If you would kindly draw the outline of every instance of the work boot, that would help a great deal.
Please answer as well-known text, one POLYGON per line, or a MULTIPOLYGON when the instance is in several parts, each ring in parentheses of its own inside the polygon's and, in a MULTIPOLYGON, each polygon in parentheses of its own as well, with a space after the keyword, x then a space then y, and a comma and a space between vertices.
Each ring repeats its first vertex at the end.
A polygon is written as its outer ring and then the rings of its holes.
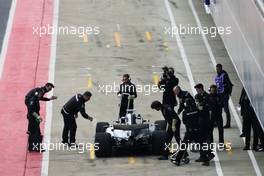
POLYGON ((216 156, 212 153, 211 153, 209 155, 208 153, 208 158, 209 162, 211 160, 216 156))
POLYGON ((209 166, 209 161, 206 161, 201 164, 204 166, 209 166))
POLYGON ((247 151, 245 150, 250 150, 250 147, 249 146, 245 146, 243 149, 243 150, 247 151))
POLYGON ((239 136, 241 137, 245 137, 245 134, 243 133, 239 136))
POLYGON ((231 128, 231 125, 230 124, 226 124, 223 128, 228 129, 226 128, 231 128))
POLYGON ((164 155, 160 157, 159 156, 158 160, 168 160, 168 156, 166 155, 164 155))
POLYGON ((205 161, 201 158, 199 158, 194 161, 196 162, 201 162, 205 161))

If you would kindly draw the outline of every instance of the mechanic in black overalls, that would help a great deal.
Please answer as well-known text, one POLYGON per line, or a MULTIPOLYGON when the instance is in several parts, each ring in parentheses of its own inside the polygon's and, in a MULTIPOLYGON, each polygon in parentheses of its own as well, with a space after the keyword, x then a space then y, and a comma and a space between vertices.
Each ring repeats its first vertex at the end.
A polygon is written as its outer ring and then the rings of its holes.
POLYGON ((210 118, 211 126, 210 124, 211 129, 210 136, 211 134, 210 141, 212 142, 214 141, 213 136, 213 130, 216 123, 217 128, 218 126, 219 143, 224 143, 224 136, 223 121, 222 112, 223 106, 223 102, 220 95, 217 92, 217 86, 215 85, 211 85, 209 90, 210 90, 209 98, 210 104, 209 103, 210 109, 210 118))
POLYGON ((123 77, 122 82, 124 83, 120 84, 119 92, 116 94, 119 96, 121 96, 121 101, 119 114, 119 118, 124 117, 126 115, 127 109, 134 109, 134 98, 138 97, 137 96, 136 86, 132 83, 130 79, 130 75, 128 74, 124 74, 123 77), (130 102, 129 106, 128 107, 128 102, 130 102), (128 94, 130 95, 125 95, 128 94))
POLYGON ((72 97, 63 107, 61 111, 64 121, 64 125, 62 137, 62 143, 70 145, 74 145, 77 146, 75 143, 76 139, 75 138, 77 128, 76 119, 78 116, 79 111, 83 117, 91 121, 94 119, 86 113, 85 110, 85 103, 89 101, 92 95, 89 91, 84 92, 86 93, 81 94, 77 94, 72 97), (69 138, 69 134, 70 136, 70 141, 69 138))
POLYGON ((194 102, 194 99, 191 94, 187 91, 183 91, 180 86, 175 86, 173 89, 173 91, 176 97, 178 97, 179 101, 179 107, 177 112, 178 116, 184 109, 185 108, 184 105, 185 100, 188 98, 192 99, 194 102))
POLYGON ((205 147, 209 148, 210 144, 209 138, 210 136, 210 123, 209 106, 207 101, 206 100, 205 94, 197 93, 195 96, 195 100, 197 104, 197 107, 199 111, 199 118, 200 116, 199 123, 199 140, 198 138, 201 147, 200 152, 200 158, 195 161, 198 162, 202 162, 204 166, 209 166, 209 161, 214 158, 214 155, 210 149, 206 150, 204 150, 205 147))
POLYGON ((185 101, 184 105, 185 107, 184 111, 182 113, 182 120, 186 128, 185 136, 184 137, 182 141, 182 144, 185 144, 186 148, 187 149, 180 150, 173 159, 173 163, 179 166, 181 162, 181 160, 188 157, 187 147, 190 143, 195 142, 196 145, 199 133, 199 112, 196 106, 194 99, 188 98, 185 101))
POLYGON ((40 145, 42 141, 42 137, 39 125, 42 120, 39 113, 40 109, 40 106, 39 101, 43 96, 44 92, 40 89, 41 90, 37 90, 34 95, 30 98, 29 98, 27 103, 28 111, 27 115, 29 123, 28 126, 28 131, 27 133, 29 134, 28 141, 28 150, 31 151, 43 151, 43 149, 41 149, 40 145))
POLYGON ((245 135, 245 148, 244 146, 243 150, 250 150, 251 130, 252 128, 253 130, 253 147, 252 149, 256 151, 263 151, 264 140, 263 137, 263 132, 255 112, 249 98, 244 88, 243 87, 241 94, 239 103, 241 107, 241 115, 243 118, 243 138, 245 135), (260 139, 261 144, 262 145, 258 146, 259 140, 260 139))
MULTIPOLYGON (((181 139, 180 136, 180 128, 181 122, 177 114, 171 106, 160 104, 162 103, 158 101, 154 101, 151 105, 151 108, 157 110, 157 111, 161 111, 163 116, 167 123, 167 126, 166 131, 168 135, 168 138, 166 143, 169 144, 171 143, 173 136, 174 136, 177 143, 180 144, 181 139)), ((160 160, 167 160, 168 158, 169 151, 166 151, 166 154, 163 156, 158 159, 160 160)))
MULTIPOLYGON (((41 92, 41 96, 39 100, 42 101, 48 101, 57 99, 57 97, 55 96, 49 97, 51 98, 44 97, 45 94, 51 91, 54 87, 55 86, 51 83, 46 83, 45 86, 41 87, 38 87, 31 90, 26 94, 25 99, 25 104, 27 107, 28 112, 29 110, 30 103, 29 105, 29 103, 32 97, 34 97, 36 93, 41 92)), ((28 126, 28 130, 29 132, 29 128, 28 126)), ((28 116, 27 118, 29 118, 28 116)))

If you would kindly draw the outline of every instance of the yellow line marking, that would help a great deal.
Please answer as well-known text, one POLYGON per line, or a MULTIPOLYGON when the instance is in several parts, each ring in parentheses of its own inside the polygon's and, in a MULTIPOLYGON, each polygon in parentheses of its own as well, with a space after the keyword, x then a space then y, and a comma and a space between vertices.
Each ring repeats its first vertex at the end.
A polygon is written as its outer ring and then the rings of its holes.
POLYGON ((153 82, 154 85, 158 85, 159 81, 159 76, 157 74, 153 74, 152 78, 153 82))
POLYGON ((148 41, 150 42, 152 39, 152 33, 150 32, 145 32, 145 35, 148 41))
POLYGON ((88 77, 87 83, 87 87, 90 88, 92 88, 93 84, 92 78, 90 77, 88 77))
POLYGON ((83 41, 84 43, 88 43, 88 36, 89 35, 85 34, 83 36, 83 41))
POLYGON ((95 154, 94 145, 92 143, 90 151, 90 159, 93 160, 95 159, 95 154))
POLYGON ((169 49, 168 45, 165 41, 163 44, 163 45, 166 51, 170 50, 169 49))
POLYGON ((224 142, 226 148, 226 146, 230 146, 230 150, 228 150, 226 149, 228 155, 232 155, 233 153, 231 145, 231 142, 227 141, 224 142))
POLYGON ((135 158, 133 157, 128 157, 128 163, 131 164, 135 164, 135 158))
POLYGON ((115 44, 116 42, 116 47, 121 47, 121 37, 119 32, 115 32, 114 34, 115 44))

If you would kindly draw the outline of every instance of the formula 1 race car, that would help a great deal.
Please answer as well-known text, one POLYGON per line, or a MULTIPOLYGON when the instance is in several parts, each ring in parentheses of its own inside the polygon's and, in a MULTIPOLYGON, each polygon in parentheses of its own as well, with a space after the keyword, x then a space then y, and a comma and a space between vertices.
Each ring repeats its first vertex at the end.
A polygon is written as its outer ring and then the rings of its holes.
MULTIPOLYGON (((98 143, 98 150, 95 150, 95 155, 98 157, 110 157, 114 148, 120 148, 132 150, 143 147, 147 147, 151 150, 154 155, 161 155, 164 153, 166 140, 167 140, 166 125, 166 120, 158 120, 153 124, 148 121, 143 119, 140 114, 135 114, 135 109, 129 109, 127 105, 127 112, 125 116, 120 118, 111 125, 107 122, 98 122, 96 126, 95 143, 98 143)), ((128 103, 130 103, 130 98, 128 103)))

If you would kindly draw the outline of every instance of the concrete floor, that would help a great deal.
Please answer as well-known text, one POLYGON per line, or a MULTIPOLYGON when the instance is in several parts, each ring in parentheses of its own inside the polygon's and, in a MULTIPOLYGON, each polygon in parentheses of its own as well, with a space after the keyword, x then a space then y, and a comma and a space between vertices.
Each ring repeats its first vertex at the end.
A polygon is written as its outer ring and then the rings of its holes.
MULTIPOLYGON (((80 117, 77 120, 78 127, 77 132, 77 143, 94 143, 95 121, 112 121, 116 119, 118 112, 118 105, 119 101, 115 93, 106 94, 99 91, 101 85, 111 85, 121 82, 121 75, 128 72, 131 76, 132 82, 138 85, 153 85, 153 80, 156 76, 156 72, 160 72, 162 66, 167 65, 175 68, 176 75, 180 80, 181 88, 191 91, 190 85, 180 52, 174 39, 164 33, 164 27, 169 27, 171 23, 163 1, 153 0, 74 0, 60 0, 59 26, 98 26, 101 34, 95 35, 88 35, 87 39, 71 35, 58 35, 55 80, 56 87, 55 93, 59 98, 53 105, 53 113, 51 142, 60 142, 63 124, 63 120, 60 111, 63 104, 74 94, 88 90, 92 91, 93 95, 91 101, 87 103, 86 108, 88 114, 96 118, 92 123, 80 117)), ((114 157, 102 159, 91 159, 90 152, 86 151, 81 154, 76 151, 50 151, 49 176, 57 175, 147 175, 155 176, 164 175, 218 175, 213 160, 209 167, 203 167, 198 163, 193 162, 199 155, 190 153, 191 164, 176 167, 167 161, 158 161, 156 156, 138 156, 114 157)), ((232 128, 225 130, 225 140, 232 143, 232 153, 224 151, 218 153, 221 167, 224 175, 256 175, 248 153, 242 150, 244 143, 239 137, 240 131, 232 117, 232 128)), ((214 69, 204 44, 200 35, 182 35, 181 37, 192 72, 196 83, 201 82, 207 87, 213 83, 214 69)), ((232 98, 236 107, 241 90, 241 84, 234 69, 223 44, 219 36, 212 38, 208 36, 209 43, 218 62, 223 64, 224 68, 229 74, 234 86, 232 98)), ((145 93, 139 93, 134 106, 142 116, 152 121, 162 118, 160 114, 151 110, 150 105, 153 100, 160 100, 162 94, 152 92, 150 96, 145 93)), ((179 0, 169 1, 177 24, 197 26, 187 1, 179 0)), ((206 15, 199 0, 194 2, 203 26, 214 26, 211 16, 206 15)), ((260 169, 264 174, 264 153, 255 153, 260 169)), ((215 130, 215 137, 217 140, 217 130, 215 130)), ((180 132, 184 132, 184 126, 180 132)))

